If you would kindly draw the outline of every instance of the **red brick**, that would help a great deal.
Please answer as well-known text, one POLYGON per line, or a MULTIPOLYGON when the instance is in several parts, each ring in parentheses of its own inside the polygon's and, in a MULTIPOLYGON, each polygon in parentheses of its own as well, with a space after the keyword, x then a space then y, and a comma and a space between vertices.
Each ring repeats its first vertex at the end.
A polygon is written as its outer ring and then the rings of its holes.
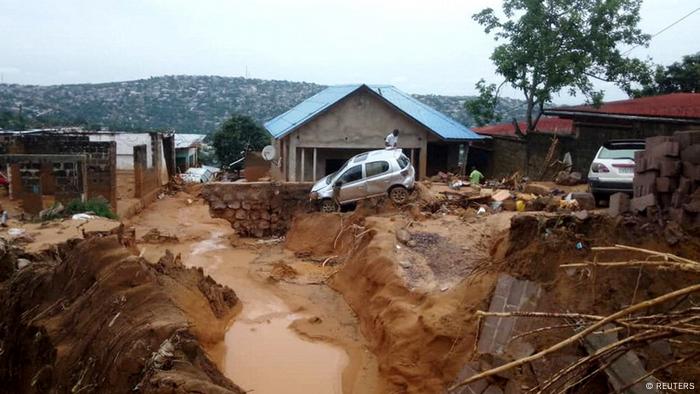
POLYGON ((680 147, 677 141, 665 141, 651 146, 647 146, 645 150, 647 157, 653 160, 658 159, 665 157, 678 157, 680 153, 680 147))
POLYGON ((682 161, 689 162, 695 164, 700 164, 700 144, 696 144, 683 148, 680 155, 682 161))
POLYGON ((681 171, 681 162, 678 160, 668 158, 662 160, 658 162, 659 166, 658 165, 659 175, 663 177, 675 177, 679 175, 681 171))
POLYGON ((636 197, 631 200, 630 204, 632 211, 637 212, 643 211, 649 207, 652 207, 656 205, 656 198, 654 194, 648 194, 640 197, 636 197))
POLYGON ((696 165, 690 162, 684 161, 682 164, 683 176, 692 180, 696 181, 700 181, 700 165, 696 165))
POLYGON ((674 137, 679 143, 682 149, 689 146, 696 144, 700 144, 700 130, 689 130, 687 131, 679 131, 674 133, 674 137))
POLYGON ((655 187, 657 192, 666 193, 673 192, 677 187, 677 181, 675 178, 667 177, 656 177, 656 183, 655 187))
POLYGON ((657 174, 654 172, 646 172, 642 174, 637 174, 634 176, 633 185, 634 197, 638 197, 643 196, 647 194, 654 193, 656 189, 656 182, 657 174))
POLYGON ((623 213, 629 212, 630 208, 630 196, 626 193, 616 193, 611 195, 609 201, 609 206, 608 211, 610 215, 614 217, 619 215, 623 213))

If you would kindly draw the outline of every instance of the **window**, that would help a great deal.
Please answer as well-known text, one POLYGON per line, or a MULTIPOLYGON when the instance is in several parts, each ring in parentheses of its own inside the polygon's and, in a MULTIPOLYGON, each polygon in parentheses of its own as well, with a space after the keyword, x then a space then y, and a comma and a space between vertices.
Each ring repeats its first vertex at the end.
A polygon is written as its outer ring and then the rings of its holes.
POLYGON ((645 149, 643 146, 639 147, 631 147, 627 146, 621 147, 611 147, 609 148, 604 146, 599 153, 598 158, 603 159, 629 159, 634 160, 634 153, 637 151, 645 149))
POLYGON ((366 163, 366 177, 370 177, 381 174, 389 170, 389 163, 385 161, 378 161, 374 162, 366 163))
POLYGON ((401 169, 403 169, 407 167, 410 163, 410 160, 404 155, 402 153, 398 159, 398 162, 401 169))
POLYGON ((364 153, 357 155, 353 161, 355 163, 361 162, 365 160, 368 156, 368 153, 364 153))
POLYGON ((362 179, 362 165, 357 165, 350 168, 338 179, 343 184, 344 184, 356 181, 362 179))

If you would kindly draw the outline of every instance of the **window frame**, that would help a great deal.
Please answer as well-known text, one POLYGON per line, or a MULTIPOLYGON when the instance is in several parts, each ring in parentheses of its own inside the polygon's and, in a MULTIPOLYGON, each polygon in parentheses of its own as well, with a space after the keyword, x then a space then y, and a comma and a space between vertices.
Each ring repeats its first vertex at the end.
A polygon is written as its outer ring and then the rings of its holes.
POLYGON ((367 179, 378 176, 382 175, 389 172, 391 168, 391 164, 386 160, 375 160, 377 161, 368 162, 364 163, 365 167, 365 178, 367 179), (373 164, 377 163, 382 163, 387 166, 385 167, 387 168, 382 171, 372 175, 369 174, 367 165, 373 164))

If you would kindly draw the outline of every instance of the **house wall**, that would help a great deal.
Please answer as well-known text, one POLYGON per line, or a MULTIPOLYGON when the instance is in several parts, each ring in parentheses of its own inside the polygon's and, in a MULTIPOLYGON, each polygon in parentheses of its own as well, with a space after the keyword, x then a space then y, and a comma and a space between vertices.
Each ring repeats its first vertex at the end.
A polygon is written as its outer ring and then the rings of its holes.
MULTIPOLYGON (((2 152, 10 154, 37 155, 37 160, 28 160, 23 163, 15 163, 10 166, 11 190, 13 198, 27 199, 27 203, 36 206, 36 195, 41 200, 43 196, 50 196, 64 203, 80 194, 85 193, 87 198, 103 197, 108 201, 115 212, 117 199, 116 192, 116 142, 91 142, 87 136, 81 136, 57 134, 30 134, 22 135, 5 136, 0 141, 2 152), (42 155, 47 157, 53 155, 84 155, 84 181, 80 178, 76 178, 73 172, 78 164, 75 160, 70 164, 59 164, 59 160, 53 161, 39 158, 42 155), (63 174, 71 174, 67 177, 77 180, 70 180, 71 184, 83 184, 74 194, 62 193, 56 182, 60 180, 63 174), (28 170, 43 170, 42 173, 46 174, 38 184, 29 181, 36 173, 28 170), (31 184, 30 188, 24 187, 31 184), (25 176, 30 177, 23 180, 25 176), (50 166, 53 170, 49 171, 50 166)), ((45 203, 51 204, 50 197, 45 203)))
MULTIPOLYGON (((322 148, 367 150, 384 148, 385 135, 397 128, 401 131, 398 144, 400 148, 421 148, 418 169, 421 175, 425 175, 426 150, 429 131, 424 127, 367 91, 359 90, 339 102, 328 111, 319 115, 283 139, 283 155, 285 174, 288 180, 292 181, 301 179, 301 152, 299 148, 322 148)), ((306 157, 311 150, 306 150, 305 155, 305 174, 308 161, 306 157)))
POLYGON ((116 142, 117 152, 116 164, 118 170, 133 170, 134 166, 133 147, 145 144, 148 148, 148 162, 153 163, 152 148, 152 140, 151 133, 139 133, 111 132, 107 133, 103 132, 98 133, 92 133, 88 134, 90 141, 99 142, 108 142, 112 141, 116 142))

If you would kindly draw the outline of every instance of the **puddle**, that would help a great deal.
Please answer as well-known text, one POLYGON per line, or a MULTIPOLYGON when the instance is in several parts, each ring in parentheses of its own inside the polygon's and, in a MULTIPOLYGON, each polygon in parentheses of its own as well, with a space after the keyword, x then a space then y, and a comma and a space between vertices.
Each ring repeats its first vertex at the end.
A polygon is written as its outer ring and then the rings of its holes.
POLYGON ((346 351, 333 345, 305 340, 287 327, 295 320, 305 316, 291 312, 285 303, 270 290, 248 277, 248 265, 258 256, 250 250, 230 248, 222 237, 223 233, 211 232, 211 238, 196 243, 190 248, 188 256, 183 256, 188 265, 200 266, 218 282, 232 287, 242 302, 243 307, 226 334, 224 343, 211 351, 213 358, 217 360, 223 373, 246 391, 251 391, 257 394, 276 393, 342 393, 342 374, 349 361, 346 351))

